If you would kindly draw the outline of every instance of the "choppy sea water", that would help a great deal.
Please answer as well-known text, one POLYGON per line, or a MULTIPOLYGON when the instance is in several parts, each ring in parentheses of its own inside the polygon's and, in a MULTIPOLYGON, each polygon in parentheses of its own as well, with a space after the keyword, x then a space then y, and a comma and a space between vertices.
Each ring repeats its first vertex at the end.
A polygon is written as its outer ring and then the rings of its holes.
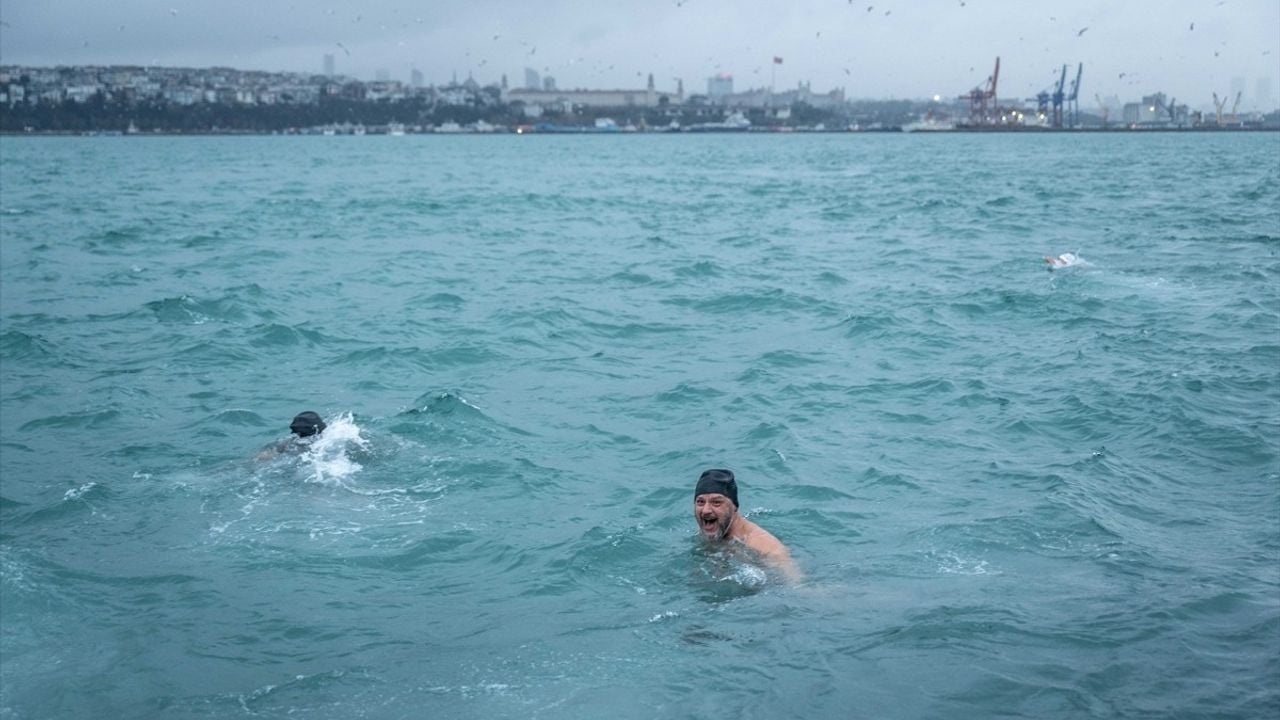
POLYGON ((0 718, 784 718, 1261 718, 1280 714, 1280 133, 999 136, 965 135, 0 139, 0 718), (806 577, 797 587, 701 546, 691 514, 692 484, 706 467, 731 467, 739 476, 743 512, 787 543, 806 577), (305 408, 330 420, 322 440, 305 452, 255 460, 305 408), (1083 262, 1051 272, 1041 258, 1066 251, 1083 262))

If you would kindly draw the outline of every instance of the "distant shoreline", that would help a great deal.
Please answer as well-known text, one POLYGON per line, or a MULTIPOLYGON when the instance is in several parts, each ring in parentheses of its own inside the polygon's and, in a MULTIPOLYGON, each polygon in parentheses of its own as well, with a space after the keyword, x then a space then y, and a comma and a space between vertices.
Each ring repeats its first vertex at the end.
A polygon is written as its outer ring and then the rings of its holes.
MULTIPOLYGON (((1087 128, 1065 129, 1022 127, 979 127, 909 131, 898 128, 856 129, 825 129, 763 128, 746 130, 710 130, 688 131, 656 130, 625 132, 603 132, 585 127, 581 130, 531 131, 518 132, 514 130, 479 132, 406 132, 402 136, 505 136, 511 135, 576 136, 602 136, 667 135, 690 136, 713 134, 718 135, 871 135, 894 134, 927 135, 986 134, 1047 135, 1098 134, 1239 133, 1280 132, 1280 126, 1272 127, 1110 128, 1087 128)), ((382 132, 371 132, 360 135, 349 133, 334 135, 313 132, 247 131, 153 131, 130 133, 114 131, 38 131, 24 132, 0 131, 0 137, 319 137, 401 136, 382 132)))

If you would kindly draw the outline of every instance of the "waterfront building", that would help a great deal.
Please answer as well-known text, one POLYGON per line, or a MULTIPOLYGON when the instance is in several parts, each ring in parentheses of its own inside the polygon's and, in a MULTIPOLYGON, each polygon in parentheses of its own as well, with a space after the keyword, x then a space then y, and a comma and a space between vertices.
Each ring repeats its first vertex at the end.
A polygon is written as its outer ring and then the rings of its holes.
POLYGON ((751 109, 762 109, 786 107, 802 103, 818 109, 835 109, 845 104, 844 89, 836 89, 824 94, 813 93, 808 82, 797 84, 796 89, 776 92, 768 88, 751 89, 743 92, 724 95, 717 99, 713 98, 712 102, 734 108, 751 109))
POLYGON ((535 117, 546 111, 562 108, 570 110, 575 106, 590 108, 654 108, 664 105, 674 105, 683 103, 682 93, 659 92, 655 88, 652 74, 649 75, 647 88, 643 89, 623 89, 601 90, 576 89, 568 90, 551 88, 542 90, 514 89, 507 93, 508 101, 524 103, 526 116, 535 117))

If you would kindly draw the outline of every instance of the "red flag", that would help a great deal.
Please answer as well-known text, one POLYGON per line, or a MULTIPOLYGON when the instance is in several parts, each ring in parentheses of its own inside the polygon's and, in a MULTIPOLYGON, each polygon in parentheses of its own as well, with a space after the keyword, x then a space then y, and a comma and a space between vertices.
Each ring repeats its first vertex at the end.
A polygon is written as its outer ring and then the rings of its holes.
POLYGON ((776 64, 781 64, 783 63, 783 59, 781 57, 775 56, 773 58, 773 63, 776 64))

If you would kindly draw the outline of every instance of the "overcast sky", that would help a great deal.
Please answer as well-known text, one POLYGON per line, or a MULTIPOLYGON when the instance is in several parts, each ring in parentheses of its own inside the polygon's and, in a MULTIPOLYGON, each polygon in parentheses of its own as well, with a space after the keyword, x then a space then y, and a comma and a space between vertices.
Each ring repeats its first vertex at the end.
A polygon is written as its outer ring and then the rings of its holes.
POLYGON ((687 93, 706 92, 706 78, 721 72, 733 75, 735 91, 770 85, 783 90, 806 80, 816 93, 842 87, 850 98, 955 97, 985 82, 1000 56, 999 96, 1028 98, 1054 84, 1063 64, 1084 64, 1080 104, 1092 106, 1094 94, 1132 100, 1158 91, 1196 107, 1211 107, 1213 91, 1224 97, 1243 90, 1241 110, 1275 108, 1280 102, 1280 0, 794 0, 458 0, 449 2, 289 0, 0 0, 0 63, 12 65, 127 64, 322 72, 324 54, 334 54, 338 73, 370 81, 380 69, 405 82, 415 66, 431 84, 472 76, 485 85, 507 75, 510 86, 522 86, 526 66, 555 77, 559 88, 640 88, 650 72, 660 90, 673 90, 680 77, 687 93))

